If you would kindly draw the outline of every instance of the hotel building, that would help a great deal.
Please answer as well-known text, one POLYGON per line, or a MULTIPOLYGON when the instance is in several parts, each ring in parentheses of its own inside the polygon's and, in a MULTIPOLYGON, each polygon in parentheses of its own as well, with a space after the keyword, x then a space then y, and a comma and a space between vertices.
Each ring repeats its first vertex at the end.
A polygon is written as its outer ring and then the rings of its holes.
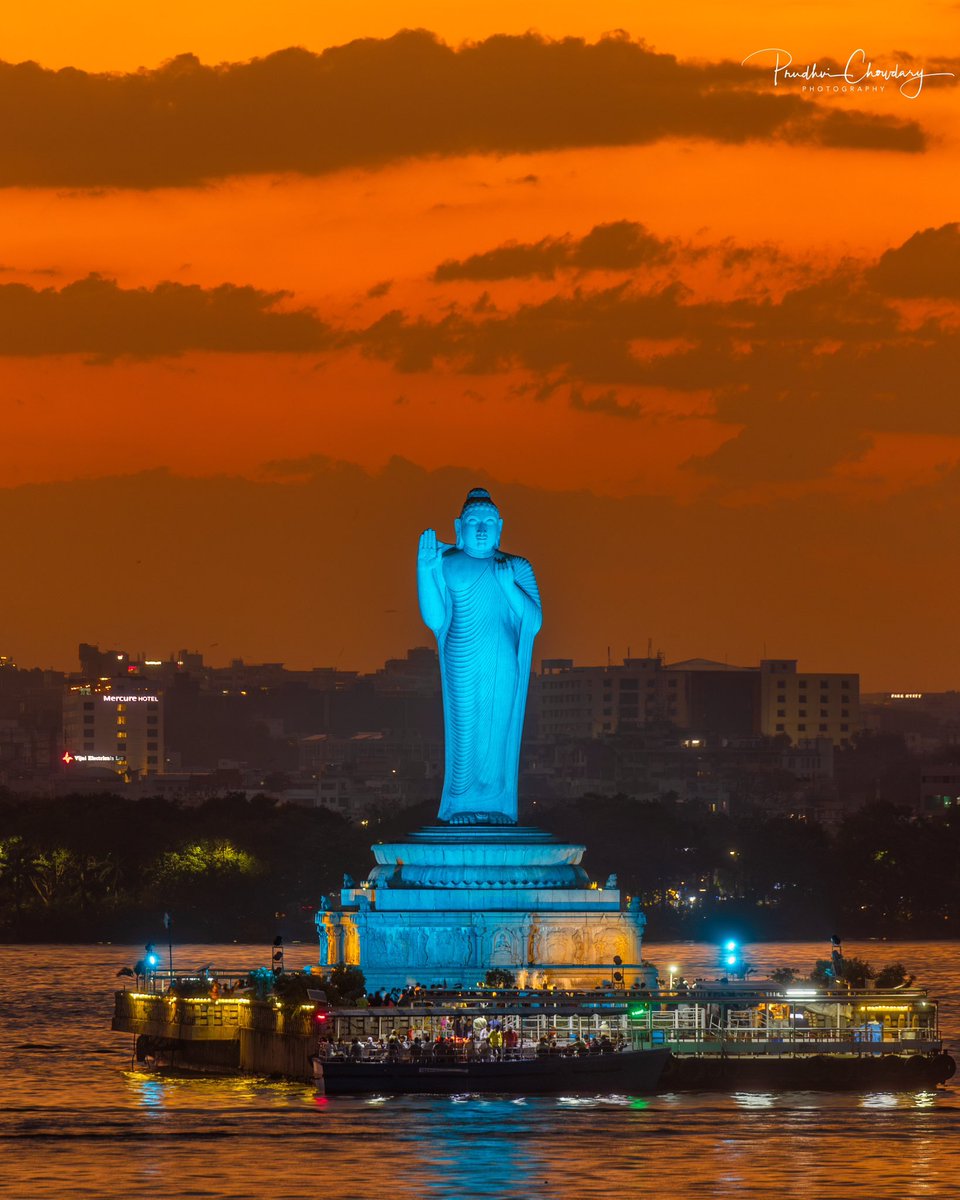
POLYGON ((105 680, 94 683, 76 683, 66 686, 63 708, 63 749, 61 760, 67 770, 77 766, 93 766, 115 770, 120 775, 144 777, 163 773, 164 759, 162 694, 147 681, 130 678, 105 680))

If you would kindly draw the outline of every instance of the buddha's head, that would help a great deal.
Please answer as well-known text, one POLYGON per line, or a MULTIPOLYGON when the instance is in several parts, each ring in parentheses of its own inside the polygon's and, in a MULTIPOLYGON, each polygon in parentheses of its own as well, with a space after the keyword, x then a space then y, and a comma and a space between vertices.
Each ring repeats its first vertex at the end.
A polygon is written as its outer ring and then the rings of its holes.
POLYGON ((490 558, 499 547, 503 521, 488 491, 482 488, 472 488, 468 494, 459 517, 455 522, 457 547, 473 558, 490 558))

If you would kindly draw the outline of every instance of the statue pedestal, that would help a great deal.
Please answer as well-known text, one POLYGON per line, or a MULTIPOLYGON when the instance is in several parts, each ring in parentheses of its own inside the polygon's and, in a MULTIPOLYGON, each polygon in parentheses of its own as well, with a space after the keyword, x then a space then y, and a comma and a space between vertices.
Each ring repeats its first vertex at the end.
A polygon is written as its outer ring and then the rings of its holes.
POLYGON ((618 888, 592 884, 580 863, 585 846, 565 843, 538 829, 518 826, 431 826, 411 835, 407 842, 374 845, 376 865, 361 887, 342 889, 342 912, 317 914, 321 966, 343 961, 361 966, 370 991, 413 985, 477 986, 491 967, 510 969, 520 986, 592 987, 613 981, 614 971, 622 972, 625 986, 655 982, 655 972, 641 966, 641 943, 645 919, 636 902, 624 911, 618 888))

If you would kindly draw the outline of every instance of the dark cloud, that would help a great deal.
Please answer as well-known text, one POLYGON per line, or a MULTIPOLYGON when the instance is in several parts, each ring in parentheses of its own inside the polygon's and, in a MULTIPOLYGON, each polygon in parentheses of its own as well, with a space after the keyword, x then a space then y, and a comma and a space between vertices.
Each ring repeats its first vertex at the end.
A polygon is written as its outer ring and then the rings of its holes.
POLYGON ((869 274, 871 282, 881 291, 891 295, 907 297, 947 297, 960 300, 960 224, 955 222, 917 232, 900 246, 886 251, 869 274))
POLYGON ((391 289, 393 282, 392 280, 384 280, 372 286, 368 289, 366 294, 368 298, 378 298, 386 295, 391 289))
MULTIPOLYGON (((921 126, 913 122, 903 122, 892 127, 889 117, 846 109, 834 109, 823 113, 814 133, 814 140, 825 148, 855 148, 867 150, 896 150, 913 153, 924 149, 925 139, 921 126)), ((793 141, 809 141, 806 131, 799 127, 787 131, 786 137, 793 141)))
POLYGON ((870 447, 873 441, 869 435, 848 425, 843 414, 823 422, 818 420, 794 398, 790 404, 772 405, 763 415, 764 419, 756 420, 710 455, 691 459, 688 464, 691 469, 732 484, 741 484, 762 481, 784 483, 806 481, 829 474, 839 461, 860 458, 870 447))
POLYGON ((584 412, 599 413, 609 416, 634 419, 643 415, 643 407, 635 401, 621 402, 615 389, 609 389, 593 397, 586 397, 580 388, 571 387, 569 396, 571 407, 584 412))
POLYGON ((333 344, 329 330, 310 310, 278 311, 277 306, 290 293, 262 291, 252 287, 226 284, 210 288, 164 281, 151 288, 123 289, 111 280, 93 275, 60 288, 36 289, 16 283, 0 284, 0 355, 89 354, 106 360, 122 356, 149 357, 178 354, 192 350, 238 352, 263 351, 318 351, 333 344))
POLYGON ((773 95, 765 72, 730 63, 687 63, 616 34, 590 45, 577 37, 552 42, 536 35, 492 37, 454 50, 423 30, 402 32, 386 40, 363 39, 316 54, 295 47, 245 63, 206 66, 187 53, 154 70, 96 76, 76 69, 46 70, 34 63, 0 64, 0 185, 35 185, 79 188, 189 185, 236 174, 294 172, 317 174, 348 167, 371 167, 415 156, 526 152, 577 147, 647 144, 668 137, 704 138, 729 143, 778 138, 820 145, 907 151, 922 150, 925 138, 918 123, 884 116, 826 110, 795 95, 773 95))
MULTIPOLYGON (((537 302, 498 307, 486 292, 468 304, 450 304, 439 318, 392 309, 365 328, 332 329, 307 308, 282 307, 289 294, 229 285, 209 289, 175 283, 128 290, 95 275, 57 290, 0 283, 0 355, 85 354, 100 357, 171 355, 191 350, 297 352, 357 350, 404 373, 451 372, 464 376, 508 374, 517 393, 533 402, 560 393, 578 410, 621 420, 644 416, 644 388, 681 396, 687 412, 691 393, 711 399, 714 418, 731 428, 732 438, 715 452, 690 462, 691 469, 734 487, 757 481, 795 481, 822 477, 840 462, 862 456, 876 434, 917 433, 960 436, 960 411, 955 402, 960 329, 956 304, 949 303, 958 226, 919 233, 872 264, 845 262, 831 271, 793 281, 789 262, 774 280, 775 264, 761 251, 737 265, 780 285, 775 294, 746 281, 742 295, 705 300, 677 281, 652 287, 629 275, 611 287, 586 287, 580 280, 537 302), (939 295, 938 311, 920 318, 901 309, 914 270, 917 295, 939 295)), ((562 255, 562 262, 605 264, 669 252, 639 226, 620 222, 597 228, 583 238, 546 239, 517 249, 562 255)))
POLYGON ((458 280, 499 280, 511 278, 533 278, 552 279, 560 268, 568 265, 570 239, 545 238, 535 243, 508 242, 492 250, 472 255, 463 260, 446 260, 437 267, 433 275, 434 281, 443 282, 458 280))
POLYGON ((558 271, 566 269, 595 270, 628 270, 667 263, 677 255, 677 244, 671 240, 662 240, 649 233, 642 224, 626 220, 596 226, 580 240, 572 237, 544 238, 535 243, 510 242, 488 251, 472 255, 462 260, 446 260, 436 268, 433 278, 438 282, 458 280, 497 280, 509 278, 532 278, 552 279, 558 271))
MULTIPOLYGON (((716 418, 741 431, 713 454, 690 461, 691 468, 734 486, 759 481, 789 482, 823 477, 839 462, 862 456, 878 433, 960 434, 960 414, 955 401, 960 342, 956 312, 927 317, 918 327, 875 284, 904 294, 916 269, 915 295, 945 295, 956 282, 957 226, 920 233, 872 265, 847 262, 830 273, 786 287, 776 299, 764 293, 725 300, 699 300, 680 283, 646 289, 633 279, 600 290, 582 287, 507 311, 452 308, 441 320, 411 319, 396 310, 353 337, 367 355, 392 361, 400 370, 421 371, 440 365, 468 374, 522 370, 533 375, 542 398, 563 390, 574 408, 617 418, 643 416, 644 407, 626 388, 656 388, 678 393, 701 392, 712 397, 716 418)), ((511 254, 514 274, 519 259, 569 263, 591 236, 581 242, 566 238, 499 249, 461 261, 462 275, 486 277, 511 254)), ((770 261, 760 252, 752 264, 761 275, 769 270, 770 261)))
POLYGON ((454 306, 442 319, 410 318, 396 309, 351 337, 367 355, 392 362, 402 371, 424 371, 442 362, 468 373, 486 373, 521 368, 536 372, 565 371, 572 380, 600 384, 642 383, 650 369, 634 356, 629 345, 636 338, 671 340, 698 331, 706 335, 724 312, 723 305, 683 303, 686 291, 679 283, 644 293, 624 283, 602 290, 575 290, 572 295, 556 295, 538 304, 523 304, 509 313, 495 310, 489 317, 454 306))

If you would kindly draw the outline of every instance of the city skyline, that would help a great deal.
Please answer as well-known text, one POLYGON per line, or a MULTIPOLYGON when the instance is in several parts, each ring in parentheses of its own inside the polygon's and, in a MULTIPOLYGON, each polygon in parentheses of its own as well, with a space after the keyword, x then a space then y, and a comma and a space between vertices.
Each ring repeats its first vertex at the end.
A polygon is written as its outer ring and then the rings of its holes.
POLYGON ((798 7, 775 18, 751 1, 718 18, 707 4, 639 15, 627 4, 411 5, 399 15, 372 1, 336 17, 293 2, 266 16, 173 4, 161 29, 103 0, 93 24, 15 13, 0 51, 0 110, 12 113, 0 146, 0 371, 7 455, 0 504, 9 586, 0 605, 3 650, 21 661, 67 664, 77 637, 168 647, 181 642, 258 659, 370 666, 420 639, 409 568, 422 527, 446 534, 469 486, 487 485, 505 514, 504 547, 529 546, 549 589, 540 652, 596 662, 653 644, 671 656, 745 662, 786 655, 860 671, 866 690, 946 690, 960 677, 953 599, 958 570, 949 549, 960 512, 960 431, 954 405, 960 234, 954 200, 959 12, 945 0, 910 16, 858 2, 831 16, 798 7), (843 80, 826 96, 777 75, 767 45, 843 80), (858 46, 876 69, 931 72, 914 97, 893 77, 848 86, 858 46))

